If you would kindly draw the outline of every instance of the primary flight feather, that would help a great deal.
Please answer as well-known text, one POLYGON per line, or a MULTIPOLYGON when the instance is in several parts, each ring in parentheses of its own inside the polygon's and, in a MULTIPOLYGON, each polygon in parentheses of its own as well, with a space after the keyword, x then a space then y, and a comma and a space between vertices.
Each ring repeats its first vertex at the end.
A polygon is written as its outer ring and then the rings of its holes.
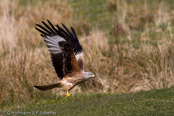
POLYGON ((80 44, 74 29, 71 26, 71 33, 70 30, 63 24, 62 23, 63 28, 58 25, 55 25, 55 26, 48 20, 49 25, 47 24, 43 21, 42 22, 44 26, 37 24, 36 30, 37 30, 40 32, 42 37, 43 37, 46 44, 50 53, 52 64, 56 72, 58 77, 59 77, 60 81, 54 84, 41 86, 33 86, 36 88, 40 90, 47 90, 58 87, 62 87, 63 90, 67 92, 66 96, 67 98, 70 94, 69 91, 76 86, 76 85, 89 79, 95 77, 95 75, 91 72, 85 72, 83 69, 83 50, 81 45, 80 44))

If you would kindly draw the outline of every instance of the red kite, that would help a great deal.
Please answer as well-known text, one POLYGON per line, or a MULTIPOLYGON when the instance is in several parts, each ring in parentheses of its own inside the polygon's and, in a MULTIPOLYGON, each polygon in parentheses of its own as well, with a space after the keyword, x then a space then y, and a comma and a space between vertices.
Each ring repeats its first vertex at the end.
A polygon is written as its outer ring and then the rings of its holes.
POLYGON ((81 45, 80 44, 76 34, 73 28, 71 26, 71 33, 70 30, 63 24, 62 23, 63 28, 62 28, 58 25, 53 26, 53 24, 48 20, 49 25, 47 24, 43 21, 42 22, 44 26, 42 26, 38 24, 36 24, 39 28, 36 27, 36 28, 40 33, 41 31, 41 36, 43 37, 46 44, 48 48, 51 58, 52 64, 56 72, 58 77, 59 77, 60 81, 54 84, 42 86, 33 86, 36 88, 43 91, 58 87, 64 88, 62 89, 67 92, 66 95, 66 97, 70 96, 70 95, 69 91, 74 88, 77 84, 81 83, 91 78, 95 77, 95 75, 91 72, 85 72, 83 69, 83 50, 81 45))

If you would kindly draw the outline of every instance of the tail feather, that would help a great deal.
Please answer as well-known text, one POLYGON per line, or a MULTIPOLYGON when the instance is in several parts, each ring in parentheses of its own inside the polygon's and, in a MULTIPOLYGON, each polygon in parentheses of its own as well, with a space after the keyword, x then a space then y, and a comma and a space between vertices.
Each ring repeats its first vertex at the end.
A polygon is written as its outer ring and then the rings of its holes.
POLYGON ((60 83, 56 83, 54 84, 42 86, 33 86, 36 88, 43 91, 49 90, 57 87, 61 87, 63 85, 60 83))

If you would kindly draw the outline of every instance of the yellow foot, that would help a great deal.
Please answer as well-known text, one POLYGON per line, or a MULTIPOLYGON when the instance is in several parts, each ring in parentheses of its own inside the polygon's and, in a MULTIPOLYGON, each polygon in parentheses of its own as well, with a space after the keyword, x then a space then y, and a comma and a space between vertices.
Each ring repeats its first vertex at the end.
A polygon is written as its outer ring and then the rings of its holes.
POLYGON ((69 97, 70 95, 69 91, 68 93, 67 91, 66 97, 69 97))

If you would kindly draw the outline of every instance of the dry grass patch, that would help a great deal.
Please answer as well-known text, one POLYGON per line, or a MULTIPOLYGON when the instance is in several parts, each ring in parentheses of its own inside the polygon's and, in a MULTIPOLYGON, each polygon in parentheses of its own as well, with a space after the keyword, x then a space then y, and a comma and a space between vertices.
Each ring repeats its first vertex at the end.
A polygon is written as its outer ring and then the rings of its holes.
POLYGON ((24 103, 33 101, 44 97, 45 96, 50 97, 58 90, 54 90, 50 92, 44 93, 40 93, 32 88, 34 84, 43 84, 55 82, 57 78, 53 68, 50 61, 49 54, 45 45, 44 44, 43 40, 34 28, 35 28, 35 24, 39 22, 48 18, 56 23, 58 18, 60 22, 68 21, 71 17, 71 7, 65 2, 61 2, 61 5, 59 0, 55 1, 38 2, 37 5, 28 4, 25 6, 20 6, 18 1, 2 0, 0 2, 1 5, 0 10, 0 34, 1 32, 0 41, 0 83, 1 92, 0 99, 0 106, 6 105, 10 105, 13 103, 24 103))
POLYGON ((173 6, 169 4, 169 1, 162 1, 158 0, 150 1, 140 1, 118 0, 117 1, 116 3, 116 0, 107 0, 108 7, 109 11, 113 13, 117 15, 118 15, 117 18, 118 22, 122 24, 124 28, 125 28, 128 30, 143 30, 149 28, 153 28, 167 23, 172 20, 173 20, 173 6), (113 12, 118 12, 116 13, 113 12))

